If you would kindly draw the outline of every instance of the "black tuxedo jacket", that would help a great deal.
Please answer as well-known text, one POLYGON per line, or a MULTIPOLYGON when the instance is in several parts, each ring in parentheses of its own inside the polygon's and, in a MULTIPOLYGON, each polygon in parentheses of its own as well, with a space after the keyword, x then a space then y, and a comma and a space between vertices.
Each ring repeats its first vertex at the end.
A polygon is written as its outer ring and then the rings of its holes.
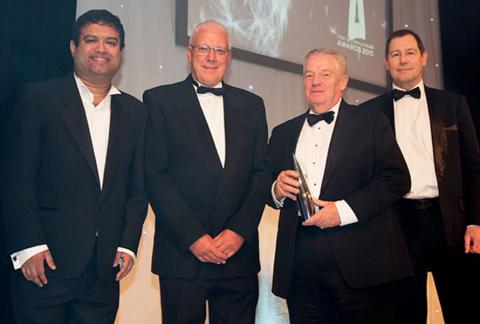
MULTIPOLYGON (((425 87, 425 91, 430 119, 434 155, 435 169, 439 190, 440 207, 448 244, 453 248, 462 248, 466 225, 473 224, 480 225, 480 153, 474 126, 465 97, 449 92, 425 87)), ((391 91, 362 104, 362 107, 377 109, 384 112, 387 116, 393 128, 395 128, 393 101, 391 91)))
MULTIPOLYGON (((320 199, 328 201, 345 200, 357 216, 358 223, 324 230, 327 236, 344 280, 353 288, 361 288, 380 284, 400 278, 410 273, 411 267, 401 232, 390 206, 409 190, 410 182, 407 168, 387 120, 381 113, 351 106, 342 101, 330 143, 321 191, 320 199)), ((273 279, 273 292, 280 297, 287 297, 290 290, 295 248, 295 238, 297 230, 297 207, 295 202, 287 198, 280 213, 273 279)), ((272 183, 282 170, 293 169, 292 155, 295 151, 298 138, 306 118, 303 114, 274 128, 269 145, 269 157, 273 172, 272 183)), ((269 205, 276 207, 270 197, 269 205)))
POLYGON ((79 276, 86 267, 93 253, 97 254, 98 273, 102 280, 114 280, 114 271, 112 267, 116 251, 119 246, 136 252, 147 207, 143 178, 144 137, 146 125, 146 112, 141 102, 127 94, 112 95, 109 139, 103 185, 100 191, 99 178, 87 122, 81 99, 73 75, 69 74, 62 78, 28 84, 23 91, 5 129, 5 154, 3 158, 3 183, 2 200, 9 253, 47 243, 57 266, 56 275, 69 278, 79 276))
POLYGON ((146 185, 148 197, 156 216, 156 228, 153 252, 152 269, 155 274, 181 278, 193 278, 199 276, 206 278, 220 278, 235 277, 257 273, 259 269, 258 234, 257 229, 264 207, 268 183, 268 164, 266 160, 267 138, 267 127, 263 99, 251 93, 225 84, 224 109, 226 151, 225 169, 221 164, 213 140, 192 84, 188 78, 184 81, 147 90, 144 94, 144 99, 149 115, 146 145, 146 185), (223 265, 199 262, 188 247, 204 234, 215 236, 227 227, 242 236, 246 240, 240 250, 223 265))

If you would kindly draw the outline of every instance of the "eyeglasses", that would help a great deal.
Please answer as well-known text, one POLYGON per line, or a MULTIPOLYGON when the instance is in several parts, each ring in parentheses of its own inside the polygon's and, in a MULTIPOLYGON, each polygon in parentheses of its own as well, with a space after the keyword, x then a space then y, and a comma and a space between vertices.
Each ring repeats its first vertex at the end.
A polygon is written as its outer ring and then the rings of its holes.
POLYGON ((207 45, 191 45, 191 44, 188 46, 195 50, 197 54, 203 55, 207 55, 212 49, 214 51, 216 55, 221 56, 225 56, 230 50, 230 49, 223 47, 211 47, 207 45))

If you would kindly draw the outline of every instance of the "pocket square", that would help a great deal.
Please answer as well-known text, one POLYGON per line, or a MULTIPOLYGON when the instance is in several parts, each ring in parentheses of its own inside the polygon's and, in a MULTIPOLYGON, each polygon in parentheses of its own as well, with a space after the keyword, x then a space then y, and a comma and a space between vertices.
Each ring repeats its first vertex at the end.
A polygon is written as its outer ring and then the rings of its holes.
POLYGON ((451 124, 453 125, 446 126, 444 127, 445 131, 457 131, 458 129, 457 124, 451 124))

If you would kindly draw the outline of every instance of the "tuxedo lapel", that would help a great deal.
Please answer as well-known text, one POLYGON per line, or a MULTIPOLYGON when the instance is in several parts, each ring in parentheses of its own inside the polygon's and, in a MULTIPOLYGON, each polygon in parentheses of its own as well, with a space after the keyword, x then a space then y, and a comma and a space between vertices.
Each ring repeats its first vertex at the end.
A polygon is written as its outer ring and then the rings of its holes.
POLYGON ((394 133, 395 135, 395 130, 394 111, 394 107, 392 93, 391 91, 383 95, 382 100, 386 101, 381 106, 385 115, 386 115, 389 120, 391 126, 394 133))
POLYGON ((344 151, 349 144, 354 143, 351 139, 351 135, 355 132, 355 128, 351 126, 356 124, 350 120, 354 115, 354 110, 359 108, 351 108, 342 100, 338 113, 337 121, 336 121, 329 147, 321 190, 321 193, 325 192, 328 184, 331 179, 336 167, 339 165, 339 162, 344 151))
POLYGON ((198 149, 199 157, 205 164, 208 169, 217 176, 221 173, 223 168, 216 149, 215 144, 199 102, 192 85, 188 79, 183 82, 182 87, 178 92, 183 94, 179 99, 179 115, 185 128, 185 131, 190 134, 191 141, 198 149))
POLYGON ((124 111, 121 100, 121 95, 113 95, 111 98, 111 113, 108 144, 105 168, 103 184, 102 199, 105 194, 107 188, 108 189, 114 178, 115 171, 118 165, 118 163, 122 161, 122 157, 132 136, 134 136, 131 123, 124 111))
POLYGON ((236 163, 242 159, 240 155, 242 146, 241 143, 242 123, 243 117, 238 113, 238 109, 230 98, 228 89, 226 89, 223 100, 224 100, 224 109, 225 131, 225 163, 224 174, 223 174, 221 187, 224 188, 235 173, 236 163))
POLYGON ((435 163, 435 167, 437 178, 439 188, 440 187, 445 173, 447 150, 447 138, 445 129, 443 121, 441 115, 440 110, 439 103, 436 99, 432 93, 429 88, 425 87, 428 108, 430 120, 431 128, 431 132, 433 144, 433 150, 435 163))
POLYGON ((292 130, 291 134, 294 136, 289 136, 284 144, 287 149, 287 156, 288 154, 287 161, 288 161, 286 169, 290 170, 294 170, 293 156, 292 156, 296 151, 297 144, 306 118, 306 114, 309 114, 309 109, 305 114, 300 116, 296 119, 295 119, 293 124, 292 125, 292 130))
POLYGON ((62 99, 65 105, 65 108, 62 112, 62 117, 76 143, 79 147, 82 154, 91 170, 94 177, 100 188, 98 172, 90 134, 83 105, 72 74, 71 74, 67 77, 66 77, 58 90, 62 95, 62 99))

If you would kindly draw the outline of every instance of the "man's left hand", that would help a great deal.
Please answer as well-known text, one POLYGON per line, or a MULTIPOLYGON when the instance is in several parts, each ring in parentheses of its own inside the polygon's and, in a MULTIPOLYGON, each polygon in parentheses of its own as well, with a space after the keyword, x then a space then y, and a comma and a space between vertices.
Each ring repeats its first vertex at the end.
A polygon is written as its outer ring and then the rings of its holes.
POLYGON ((214 243, 217 248, 221 251, 229 258, 236 254, 243 244, 244 238, 238 234, 231 230, 225 229, 214 238, 214 243))
POLYGON ((120 270, 117 274, 116 277, 116 281, 120 281, 122 279, 126 276, 127 276, 133 267, 134 262, 132 257, 128 254, 123 252, 117 252, 114 260, 113 267, 115 267, 120 266, 120 270))
POLYGON ((471 225, 466 228, 466 231, 464 236, 465 248, 465 253, 473 253, 480 254, 480 226, 476 225, 471 225))
POLYGON ((319 211, 315 213, 312 217, 302 223, 305 226, 316 226, 322 229, 328 228, 335 227, 340 225, 340 217, 335 203, 333 202, 314 199, 313 201, 316 206, 323 207, 319 211))

